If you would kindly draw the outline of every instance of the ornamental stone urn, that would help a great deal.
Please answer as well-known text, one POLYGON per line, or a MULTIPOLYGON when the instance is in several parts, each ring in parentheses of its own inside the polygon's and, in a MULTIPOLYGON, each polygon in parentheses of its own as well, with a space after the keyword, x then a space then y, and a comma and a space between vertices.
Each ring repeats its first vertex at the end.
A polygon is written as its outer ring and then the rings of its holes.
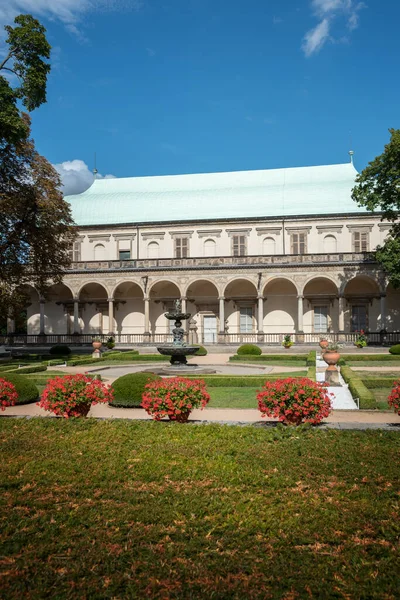
POLYGON ((325 338, 321 338, 319 344, 320 348, 323 350, 324 350, 328 347, 329 343, 329 341, 325 338))
POLYGON ((340 353, 335 350, 325 350, 322 357, 325 362, 329 365, 327 370, 336 370, 336 365, 338 362, 340 358, 340 353))

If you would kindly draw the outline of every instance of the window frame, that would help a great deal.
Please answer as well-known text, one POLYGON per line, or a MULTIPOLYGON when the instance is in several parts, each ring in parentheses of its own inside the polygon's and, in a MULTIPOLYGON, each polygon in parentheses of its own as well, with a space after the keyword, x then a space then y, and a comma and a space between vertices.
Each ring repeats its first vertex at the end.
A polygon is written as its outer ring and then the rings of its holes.
POLYGON ((232 235, 232 256, 236 257, 240 257, 247 256, 247 235, 239 233, 232 235))
POLYGON ((307 254, 307 232, 303 231, 296 232, 291 232, 290 236, 290 240, 291 254, 296 255, 303 255, 307 254), (303 245, 303 250, 302 248, 303 245))
POLYGON ((369 231, 356 230, 352 232, 352 242, 353 252, 358 253, 369 252, 369 231))
POLYGON ((189 257, 189 237, 185 236, 178 236, 174 238, 174 254, 175 258, 180 259, 189 257))

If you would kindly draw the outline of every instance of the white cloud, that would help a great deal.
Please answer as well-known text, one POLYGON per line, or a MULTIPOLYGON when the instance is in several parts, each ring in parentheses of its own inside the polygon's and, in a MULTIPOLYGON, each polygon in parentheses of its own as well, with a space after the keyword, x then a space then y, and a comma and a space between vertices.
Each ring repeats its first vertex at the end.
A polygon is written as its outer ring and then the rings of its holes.
MULTIPOLYGON (((88 189, 93 184, 94 178, 93 173, 89 169, 85 162, 79 159, 75 159, 71 161, 65 161, 61 163, 53 165, 60 175, 62 183, 62 187, 64 195, 72 195, 81 193, 88 189)), ((115 178, 115 176, 111 174, 107 174, 104 176, 98 173, 96 176, 97 179, 108 179, 115 178)))
MULTIPOLYGON (((366 6, 362 1, 348 0, 311 0, 311 4, 314 14, 321 20, 316 26, 305 34, 302 45, 302 49, 307 57, 317 53, 325 44, 329 40, 338 41, 331 37, 330 33, 333 21, 342 17, 348 30, 352 31, 358 27, 359 19, 359 12, 366 6)), ((349 39, 344 36, 340 39, 349 39)))
POLYGON ((16 15, 23 13, 28 13, 40 19, 58 20, 66 26, 67 30, 79 37, 83 36, 78 25, 86 13, 94 12, 139 10, 143 5, 142 0, 0 0, 0 26, 2 27, 6 24, 12 24, 16 15))
POLYGON ((325 18, 313 29, 307 32, 304 38, 302 47, 305 54, 308 57, 315 53, 319 51, 325 43, 329 37, 329 29, 330 27, 329 20, 325 18))

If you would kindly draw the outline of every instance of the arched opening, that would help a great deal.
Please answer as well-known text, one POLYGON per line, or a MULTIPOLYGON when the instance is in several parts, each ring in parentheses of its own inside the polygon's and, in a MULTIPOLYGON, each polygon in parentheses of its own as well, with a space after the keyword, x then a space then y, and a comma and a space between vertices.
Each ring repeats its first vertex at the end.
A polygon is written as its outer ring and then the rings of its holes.
POLYGON ((101 334, 109 332, 108 323, 108 295, 106 290, 100 283, 87 283, 80 291, 79 295, 80 317, 80 325, 82 333, 91 334, 101 334))
POLYGON ((297 290, 293 282, 284 278, 276 278, 266 284, 263 291, 264 301, 264 331, 267 333, 294 333, 297 320, 297 290))
POLYGON ((106 252, 105 247, 103 244, 96 244, 94 247, 94 260, 96 261, 100 261, 105 260, 106 256, 106 252))
POLYGON ((159 258, 159 245, 157 242, 153 241, 148 243, 147 248, 147 257, 150 259, 155 259, 159 258))
POLYGON ((224 292, 225 300, 225 316, 227 333, 232 334, 239 334, 251 336, 255 335, 257 330, 257 288, 253 283, 245 279, 235 279, 227 285, 224 292))
POLYGON ((266 255, 274 255, 276 252, 276 246, 275 239, 271 237, 265 237, 263 241, 263 254, 266 255))
POLYGON ((206 257, 211 257, 216 255, 216 242, 212 239, 208 239, 204 241, 203 250, 203 255, 206 257))
POLYGON ((336 253, 337 251, 337 240, 335 236, 333 235, 327 235, 324 237, 323 244, 323 252, 326 253, 336 253))
POLYGON ((304 288, 304 323, 304 331, 308 333, 324 333, 338 331, 339 327, 338 318, 338 289, 335 283, 328 278, 318 277, 309 281, 304 288))
POLYGON ((120 335, 139 334, 143 334, 145 325, 144 318, 144 312, 143 291, 137 283, 131 282, 122 282, 114 289, 114 323, 110 323, 110 331, 114 331, 120 335))
POLYGON ((386 292, 386 330, 390 332, 400 332, 400 288, 394 288, 392 284, 388 284, 386 292))
POLYGON ((161 334, 160 341, 164 339, 165 335, 169 335, 169 340, 172 341, 172 330, 174 326, 173 322, 166 319, 164 313, 172 309, 174 305, 175 300, 181 298, 181 293, 177 285, 170 281, 164 281, 162 280, 153 285, 150 291, 150 332, 154 335, 161 334))
POLYGON ((379 331, 380 321, 380 290, 378 284, 372 279, 365 275, 358 275, 344 285, 345 309, 345 330, 353 332, 363 331, 379 331))
POLYGON ((45 309, 45 330, 46 334, 72 334, 74 330, 73 325, 74 314, 73 295, 70 289, 65 285, 61 283, 55 284, 50 287, 46 296, 45 309))
POLYGON ((218 333, 220 330, 220 320, 218 294, 218 289, 213 283, 206 280, 197 280, 189 285, 186 292, 187 300, 187 309, 191 316, 191 320, 195 321, 194 325, 197 327, 197 335, 198 341, 206 344, 218 342, 218 333))
MULTIPOLYGON (((39 334, 40 330, 40 311, 39 294, 33 286, 29 285, 25 285, 18 288, 17 292, 18 301, 12 308, 10 312, 11 324, 11 332, 15 334, 24 335, 30 335, 39 334)), ((4 326, 7 330, 7 319, 5 319, 4 326)))

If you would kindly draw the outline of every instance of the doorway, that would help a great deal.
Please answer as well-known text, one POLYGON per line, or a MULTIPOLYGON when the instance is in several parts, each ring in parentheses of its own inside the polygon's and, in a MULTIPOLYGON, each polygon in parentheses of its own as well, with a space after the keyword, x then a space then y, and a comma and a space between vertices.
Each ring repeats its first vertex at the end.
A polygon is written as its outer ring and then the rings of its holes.
POLYGON ((205 344, 210 343, 217 343, 217 320, 216 316, 203 316, 203 341, 205 344))

